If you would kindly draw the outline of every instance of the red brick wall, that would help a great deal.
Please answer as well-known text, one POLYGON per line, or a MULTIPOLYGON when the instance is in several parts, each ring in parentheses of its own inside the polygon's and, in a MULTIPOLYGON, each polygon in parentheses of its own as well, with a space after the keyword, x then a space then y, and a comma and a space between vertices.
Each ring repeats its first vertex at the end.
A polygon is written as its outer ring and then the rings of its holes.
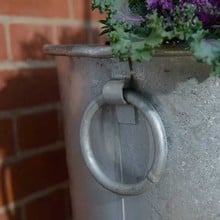
POLYGON ((68 177, 66 164, 60 108, 60 101, 56 71, 56 65, 52 57, 46 56, 42 53, 42 45, 50 43, 103 43, 105 39, 96 37, 100 26, 96 21, 102 17, 96 12, 90 12, 90 0, 0 0, 0 220, 67 220, 70 216, 68 185, 68 177))

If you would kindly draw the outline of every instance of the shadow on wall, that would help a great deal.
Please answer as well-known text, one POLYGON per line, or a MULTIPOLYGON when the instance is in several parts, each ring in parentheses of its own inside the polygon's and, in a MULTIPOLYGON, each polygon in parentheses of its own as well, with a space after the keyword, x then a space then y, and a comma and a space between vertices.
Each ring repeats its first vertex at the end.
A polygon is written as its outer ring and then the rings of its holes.
POLYGON ((15 41, 13 46, 15 50, 13 54, 13 59, 16 61, 24 60, 25 61, 29 61, 29 65, 31 60, 32 61, 39 61, 52 60, 53 58, 52 56, 48 56, 43 53, 42 49, 44 44, 86 44, 91 42, 90 37, 92 32, 96 33, 87 28, 82 28, 82 29, 74 27, 69 26, 65 26, 63 27, 57 27, 56 30, 56 35, 58 36, 52 36, 52 32, 51 31, 51 35, 42 33, 38 33, 38 30, 32 30, 32 34, 30 33, 29 32, 29 37, 28 39, 23 36, 23 34, 16 42, 15 41))
MULTIPOLYGON (((80 4, 73 5, 75 6, 74 16, 75 14, 75 19, 83 22, 83 24, 81 27, 75 26, 71 26, 57 27, 57 42, 55 43, 64 44, 102 44, 106 44, 107 39, 106 35, 99 36, 102 30, 101 29, 101 25, 98 23, 100 19, 101 20, 105 19, 105 14, 100 14, 98 10, 97 9, 93 11, 91 10, 91 6, 92 0, 81 0, 80 4), (98 25, 94 25, 95 22, 98 25)), ((78 0, 77 3, 79 2, 78 0)))
POLYGON ((98 23, 100 20, 104 20, 106 16, 106 14, 100 14, 99 10, 98 9, 92 10, 91 9, 92 0, 81 0, 81 4, 80 2, 81 7, 76 5, 76 10, 78 10, 78 12, 75 11, 76 19, 80 19, 80 20, 84 21, 84 25, 88 27, 89 29, 88 37, 89 35, 89 43, 91 43, 106 44, 107 39, 106 35, 99 36, 101 35, 98 35, 102 32, 100 24, 95 27, 94 27, 93 23, 96 22, 98 23))
MULTIPOLYGON (((19 49, 14 58, 16 61, 25 60, 29 68, 17 70, 0 70, 0 158, 3 162, 0 166, 0 207, 7 207, 11 204, 7 210, 0 215, 0 220, 20 220, 21 214, 21 208, 24 208, 24 215, 26 215, 26 220, 36 220, 43 219, 54 220, 67 219, 69 216, 67 193, 67 188, 59 190, 59 198, 54 198, 56 193, 52 193, 49 199, 42 198, 39 206, 33 198, 39 192, 47 190, 56 185, 62 184, 66 182, 68 178, 65 157, 65 152, 63 148, 57 148, 57 143, 62 142, 63 138, 60 124, 58 119, 59 113, 56 107, 60 100, 59 96, 58 83, 55 66, 47 67, 42 67, 41 64, 32 61, 47 60, 51 60, 52 58, 43 54, 42 49, 43 44, 53 43, 48 37, 38 33, 34 33, 28 41, 19 41, 17 45, 19 49), (38 151, 45 147, 49 146, 52 151, 38 154, 38 151), (43 108, 39 112, 36 108, 43 108), (44 108, 49 105, 54 107, 44 108), (34 209, 33 214, 30 212, 34 209)), ((69 40, 71 37, 66 38, 66 33, 62 33, 62 41, 69 40)))
POLYGON ((1 206, 15 203, 18 207, 9 208, 4 215, 0 214, 0 220, 15 220, 20 219, 21 210, 23 209, 26 219, 31 220, 46 219, 50 220, 55 219, 59 220, 62 219, 67 219, 70 215, 68 202, 67 191, 66 189, 60 189, 43 196, 39 194, 39 199, 34 198, 40 191, 50 189, 52 186, 66 181, 67 177, 65 162, 65 157, 63 149, 58 151, 54 151, 50 156, 49 153, 41 155, 34 156, 12 164, 8 164, 1 168, 1 193, 1 198, 0 202, 1 206), (52 162, 57 172, 53 171, 52 162), (55 197, 53 196, 58 193, 59 197, 55 197), (61 174, 57 174, 58 171, 61 174))
MULTIPOLYGON (((12 47, 13 61, 25 61, 29 69, 12 70, 0 71, 0 160, 3 161, 0 167, 0 207, 7 207, 9 203, 13 205, 7 209, 5 214, 0 214, 0 220, 20 220, 21 212, 26 216, 26 220, 37 220, 41 219, 54 220, 63 220, 70 216, 68 208, 68 202, 63 202, 67 197, 67 193, 61 197, 59 193, 59 199, 52 199, 41 202, 41 205, 35 205, 35 215, 31 215, 32 205, 35 201, 30 199, 36 192, 40 192, 67 181, 68 178, 65 157, 65 152, 63 148, 56 149, 56 144, 63 140, 62 129, 58 119, 59 115, 56 108, 39 112, 35 112, 36 107, 55 106, 59 101, 59 95, 57 78, 55 66, 50 62, 48 66, 40 66, 43 65, 35 61, 51 61, 54 58, 43 54, 42 49, 44 44, 60 43, 64 44, 83 43, 99 43, 103 41, 98 38, 99 28, 93 29, 91 24, 94 15, 87 12, 91 10, 87 0, 83 0, 84 4, 83 20, 85 25, 82 28, 73 26, 56 26, 56 36, 54 36, 51 27, 22 26, 22 30, 18 30, 17 27, 11 30, 11 34, 16 36, 15 41, 12 37, 12 47), (54 146, 54 150, 40 154, 36 151, 43 150, 44 146, 54 146), (13 30, 20 31, 18 35, 13 30), (17 201, 19 205, 14 207, 17 201), (28 114, 24 113, 30 110, 28 114)), ((68 189, 62 189, 66 192, 68 189)))
MULTIPOLYGON (((33 70, 30 62, 30 69, 23 69, 15 71, 0 71, 0 160, 3 161, 0 167, 0 207, 6 207, 10 204, 19 204, 18 207, 9 208, 6 213, 0 215, 0 220, 20 220, 21 210, 22 203, 37 193, 49 189, 55 185, 65 183, 68 178, 64 150, 60 148, 56 150, 57 143, 62 142, 62 133, 58 118, 59 118, 59 113, 56 106, 59 101, 58 82, 55 68, 33 68, 33 70), (39 154, 38 151, 48 146, 52 151, 39 154), (49 105, 53 106, 48 110, 44 108, 49 105), (41 111, 35 110, 42 107, 41 111)), ((48 209, 44 212, 49 219, 64 219, 64 213, 66 202, 62 201, 63 197, 54 204, 47 205, 48 209), (52 212, 56 213, 56 217, 52 218, 52 212), (60 207, 56 207, 58 203, 60 207)), ((30 50, 30 54, 24 54, 24 58, 39 55, 38 51, 34 52, 30 50)), ((28 217, 25 219, 36 220, 39 215, 43 216, 40 209, 39 214, 35 217, 28 217)), ((27 207, 25 204, 25 212, 29 210, 30 206, 27 201, 27 207)), ((25 48, 32 48, 32 43, 29 47, 26 44, 25 48)))

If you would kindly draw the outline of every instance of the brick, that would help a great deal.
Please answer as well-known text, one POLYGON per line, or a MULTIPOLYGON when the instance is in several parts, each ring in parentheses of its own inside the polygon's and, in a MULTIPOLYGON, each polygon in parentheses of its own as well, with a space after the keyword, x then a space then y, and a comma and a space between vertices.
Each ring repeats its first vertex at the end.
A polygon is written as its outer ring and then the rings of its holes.
POLYGON ((78 20, 91 21, 96 21, 105 19, 105 14, 100 14, 98 10, 97 9, 93 11, 92 12, 91 5, 92 0, 73 0, 73 6, 74 18, 78 20))
POLYGON ((52 59, 52 57, 50 57, 44 54, 42 48, 44 44, 48 44, 52 43, 52 28, 49 26, 30 25, 16 24, 12 24, 9 29, 10 29, 11 40, 12 60, 16 61, 25 60, 39 60, 52 59))
POLYGON ((29 158, 13 163, 1 166, 0 169, 1 180, 0 183, 0 207, 1 207, 10 202, 15 202, 24 198, 32 194, 50 187, 63 182, 68 179, 65 153, 64 149, 60 149, 55 151, 33 156, 29 158))
POLYGON ((59 91, 56 70, 52 68, 47 69, 24 70, 12 71, 0 71, 0 110, 10 110, 18 108, 26 108, 59 101, 59 91))
POLYGON ((8 59, 7 58, 6 46, 6 42, 5 35, 3 25, 0 24, 0 61, 8 59))
POLYGON ((0 120, 0 159, 6 158, 7 156, 11 156, 14 152, 13 128, 12 121, 9 119, 3 119, 5 120, 0 120))
POLYGON ((21 220, 21 213, 20 209, 16 209, 14 210, 10 210, 3 212, 0 213, 0 219, 3 220, 21 220))
POLYGON ((68 199, 67 190, 59 190, 46 197, 42 198, 27 205, 25 209, 26 220, 53 220, 55 219, 60 220, 64 220, 71 216, 69 216, 68 207, 68 203, 67 205, 68 199))
POLYGON ((21 150, 28 150, 33 148, 37 148, 51 144, 52 144, 59 140, 60 133, 59 132, 58 118, 58 114, 56 110, 52 110, 52 111, 34 114, 24 115, 17 120, 18 139, 18 143, 21 150))
POLYGON ((0 0, 0 14, 28 16, 52 17, 61 17, 63 18, 68 16, 68 12, 67 1, 47 0, 28 0, 30 1, 24 0, 0 0))
POLYGON ((62 27, 61 26, 57 27, 57 42, 55 43, 64 44, 85 44, 89 42, 89 30, 85 28, 75 27, 66 26, 62 27))

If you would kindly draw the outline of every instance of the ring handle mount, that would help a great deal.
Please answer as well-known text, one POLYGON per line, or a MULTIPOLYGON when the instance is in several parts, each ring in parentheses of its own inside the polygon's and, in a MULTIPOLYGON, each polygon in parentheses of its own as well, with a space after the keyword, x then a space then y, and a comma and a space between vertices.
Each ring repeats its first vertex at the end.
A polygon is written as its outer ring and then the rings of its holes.
POLYGON ((90 129, 93 118, 95 114, 103 105, 107 104, 106 100, 102 95, 93 100, 89 105, 85 111, 82 119, 80 131, 80 139, 82 154, 86 164, 91 173, 96 180, 100 184, 107 189, 115 193, 122 195, 136 195, 140 194, 144 192, 153 185, 159 182, 160 178, 165 167, 167 155, 167 146, 166 135, 165 130, 163 124, 159 115, 149 101, 144 98, 139 94, 133 91, 129 90, 125 90, 123 96, 127 103, 134 106, 143 113, 149 124, 152 131, 153 136, 154 140, 154 156, 153 163, 148 173, 143 180, 137 183, 133 184, 128 184, 115 181, 110 178, 105 174, 96 161, 95 156, 92 149, 90 137, 90 129))

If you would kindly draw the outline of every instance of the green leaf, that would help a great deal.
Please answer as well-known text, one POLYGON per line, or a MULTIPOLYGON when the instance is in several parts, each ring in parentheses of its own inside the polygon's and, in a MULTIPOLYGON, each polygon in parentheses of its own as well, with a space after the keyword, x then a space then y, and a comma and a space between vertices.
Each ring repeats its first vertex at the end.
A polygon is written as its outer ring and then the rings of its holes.
POLYGON ((213 66, 213 70, 211 74, 220 76, 220 40, 211 39, 207 40, 201 39, 203 40, 197 41, 192 41, 190 45, 194 55, 200 61, 205 62, 208 64, 213 66))
POLYGON ((92 9, 94 9, 98 8, 100 11, 102 13, 106 11, 110 13, 111 14, 113 14, 117 11, 122 9, 127 4, 127 0, 93 0, 92 5, 92 9))
POLYGON ((93 0, 92 7, 97 8, 102 12, 106 11, 107 15, 106 20, 100 22, 104 25, 102 34, 108 34, 112 51, 114 56, 118 57, 122 60, 127 60, 130 58, 135 61, 149 60, 153 55, 156 49, 164 42, 171 41, 175 42, 178 40, 186 42, 191 49, 196 58, 200 61, 205 62, 212 66, 213 68, 212 74, 220 75, 220 29, 212 29, 206 30, 196 16, 196 6, 187 3, 180 7, 178 5, 178 0, 174 3, 177 5, 173 8, 172 12, 164 10, 155 10, 147 9, 145 6, 144 0, 93 0), (117 15, 125 9, 128 4, 132 13, 143 18, 145 20, 139 24, 127 23, 125 18, 122 22, 122 20, 117 19, 117 15))

